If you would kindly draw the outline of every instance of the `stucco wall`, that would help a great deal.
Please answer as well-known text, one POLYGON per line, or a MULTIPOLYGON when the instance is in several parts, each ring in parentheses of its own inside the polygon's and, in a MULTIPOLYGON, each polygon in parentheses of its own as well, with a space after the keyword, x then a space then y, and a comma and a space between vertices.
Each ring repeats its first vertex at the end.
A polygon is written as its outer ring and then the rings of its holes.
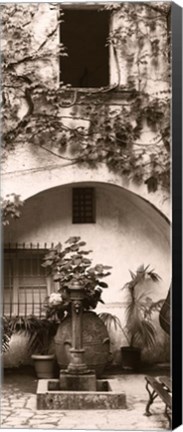
MULTIPOLYGON (((87 167, 80 167, 72 165, 72 161, 64 160, 60 157, 69 156, 64 154, 60 155, 55 149, 50 149, 59 155, 54 156, 36 145, 36 135, 33 144, 23 142, 16 145, 15 151, 10 152, 2 167, 2 191, 3 195, 14 193, 19 194, 25 199, 48 188, 66 184, 69 182, 88 181, 102 181, 122 186, 149 200, 171 219, 170 203, 167 194, 160 189, 155 193, 148 193, 146 184, 138 185, 133 183, 120 175, 110 172, 104 164, 98 164, 98 169, 91 170, 87 167)), ((117 84, 128 90, 128 79, 131 75, 136 76, 141 68, 141 90, 151 93, 167 90, 170 85, 166 76, 164 76, 167 65, 163 53, 163 47, 166 42, 166 38, 160 36, 164 28, 164 23, 158 12, 155 29, 144 28, 144 18, 146 14, 150 14, 149 9, 141 7, 139 11, 139 25, 142 32, 150 32, 155 41, 158 35, 161 49, 156 59, 156 64, 153 64, 152 47, 147 36, 146 44, 142 46, 138 45, 136 35, 132 35, 128 44, 120 43, 117 48, 118 68, 114 55, 113 49, 111 47, 109 60, 110 72, 110 85, 117 84), (145 64, 138 64, 137 57, 140 49, 140 54, 148 55, 145 64), (120 70, 120 82, 118 83, 117 68, 120 70), (134 61, 128 62, 128 56, 134 61)), ((31 23, 32 47, 37 49, 47 36, 56 26, 58 17, 58 11, 48 3, 35 4, 36 12, 31 23)), ((50 87, 58 87, 59 81, 59 60, 58 51, 59 27, 45 47, 51 55, 47 56, 46 64, 43 62, 34 67, 34 72, 39 80, 49 83, 50 87)), ((79 107, 77 103, 71 108, 61 108, 62 123, 71 126, 88 128, 89 122, 79 120, 82 109, 82 102, 79 107), (72 115, 76 116, 76 120, 66 119, 72 115)), ((130 25, 128 11, 124 15, 116 9, 111 16, 111 31, 119 30, 123 34, 130 25)), ((148 146, 153 144, 156 132, 150 129, 145 123, 141 136, 141 142, 148 146)), ((16 91, 17 102, 20 97, 17 116, 22 119, 28 110, 26 99, 16 91)), ((128 104, 124 97, 120 100, 119 95, 117 104, 112 91, 109 95, 108 105, 113 109, 117 110, 121 108, 122 104, 128 104)), ((37 97, 34 101, 34 113, 42 112, 46 109, 49 113, 51 106, 37 97)), ((43 136, 44 145, 50 150, 49 139, 43 136)), ((152 14, 154 23, 156 15, 155 10, 152 14)), ((20 69, 19 73, 23 74, 24 70, 20 69)), ((138 91, 140 83, 136 83, 138 91)))
POLYGON ((2 173, 2 182, 1 186, 3 195, 14 193, 19 194, 23 200, 24 200, 45 190, 51 188, 58 186, 65 185, 69 183, 88 182, 103 182, 107 184, 116 185, 133 192, 153 204, 171 220, 171 205, 169 197, 163 193, 160 188, 156 192, 149 193, 146 184, 136 184, 124 176, 118 174, 110 171, 104 164, 98 164, 97 168, 90 169, 89 167, 75 165, 68 161, 64 161, 50 154, 42 149, 34 148, 30 145, 23 144, 25 146, 17 146, 15 151, 10 154, 4 165, 2 173))
MULTIPOLYGON (((151 265, 162 278, 161 282, 153 287, 152 298, 158 299, 166 296, 171 278, 170 227, 166 219, 144 200, 145 198, 170 219, 171 215, 171 204, 167 196, 159 189, 154 193, 149 193, 145 184, 138 185, 111 171, 103 164, 98 164, 98 169, 90 169, 85 166, 72 165, 72 161, 64 160, 58 156, 54 156, 48 152, 31 143, 23 142, 16 146, 15 150, 10 152, 2 167, 2 195, 16 193, 26 200, 20 220, 14 221, 5 229, 4 238, 5 242, 32 243, 48 244, 52 242, 65 241, 70 235, 79 235, 87 242, 88 248, 93 249, 94 262, 112 265, 112 274, 108 279, 109 287, 103 295, 106 304, 98 309, 106 310, 118 315, 123 324, 125 319, 124 312, 124 294, 120 289, 129 279, 129 269, 135 270, 142 263, 151 265), (96 187, 97 208, 97 221, 95 225, 71 225, 71 187, 76 184, 87 185, 92 185, 96 187)), ((32 43, 35 48, 44 40, 46 34, 54 28, 57 20, 57 13, 54 9, 50 11, 49 4, 35 4, 37 11, 31 24, 32 28, 32 43)), ((137 41, 133 38, 126 48, 124 43, 117 49, 117 53, 120 71, 120 85, 127 86, 130 74, 135 75, 137 67, 137 41), (125 50, 134 56, 130 66, 126 58, 125 50)), ((143 90, 154 93, 154 82, 157 90, 165 90, 170 86, 168 81, 163 82, 162 77, 166 66, 160 54, 156 64, 147 64, 141 67, 143 90)), ((58 43, 58 31, 47 47, 56 55, 49 57, 46 63, 37 63, 34 73, 44 82, 50 82, 51 87, 58 86, 58 57, 56 50, 58 43)), ((119 332, 112 333, 112 350, 116 353, 114 358, 119 359, 119 346, 126 344, 123 334, 119 332)), ((111 48, 110 53, 110 85, 116 84, 119 78, 114 54, 111 48)), ((148 145, 153 143, 154 133, 144 124, 141 140, 148 145)), ((20 95, 20 107, 17 114, 19 118, 23 118, 28 109, 25 97, 20 95)), ((113 13, 112 30, 121 25, 128 25, 128 21, 120 21, 119 13, 113 13)), ((74 114, 79 117, 80 109, 76 105, 73 109, 63 108, 60 114, 67 116, 74 114)), ((41 100, 35 100, 35 112, 46 108, 41 100)), ((162 349, 157 350, 156 356, 163 360, 162 349)), ((154 36, 159 38, 159 25, 158 20, 154 36)), ((161 341, 164 340, 164 335, 157 324, 161 341)), ((142 50, 150 52, 151 46, 145 45, 142 50)), ((122 103, 118 97, 118 103, 114 105, 120 109, 122 103)), ((48 140, 44 144, 50 149, 48 140)), ((24 73, 23 66, 18 73, 24 73)), ((80 122, 80 126, 89 126, 80 122)), ((16 357, 13 350, 13 362, 16 357)), ((111 109, 113 102, 111 97, 111 109)))

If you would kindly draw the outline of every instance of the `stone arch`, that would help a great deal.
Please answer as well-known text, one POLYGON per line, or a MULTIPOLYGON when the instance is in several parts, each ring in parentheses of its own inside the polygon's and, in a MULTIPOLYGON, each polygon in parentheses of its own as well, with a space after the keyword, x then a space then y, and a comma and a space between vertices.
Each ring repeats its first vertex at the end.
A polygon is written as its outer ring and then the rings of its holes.
POLYGON ((32 175, 32 170, 27 172, 23 176, 20 172, 5 175, 3 182, 4 182, 4 188, 7 194, 13 192, 19 194, 24 201, 45 190, 61 186, 67 186, 68 184, 87 183, 85 182, 103 183, 120 187, 132 192, 152 204, 165 215, 170 218, 170 206, 169 199, 165 198, 165 197, 161 189, 153 193, 148 193, 147 187, 144 183, 140 185, 129 180, 124 176, 109 171, 105 165, 101 166, 97 169, 88 169, 74 165, 67 164, 63 165, 56 165, 49 168, 45 167, 36 167, 32 175))

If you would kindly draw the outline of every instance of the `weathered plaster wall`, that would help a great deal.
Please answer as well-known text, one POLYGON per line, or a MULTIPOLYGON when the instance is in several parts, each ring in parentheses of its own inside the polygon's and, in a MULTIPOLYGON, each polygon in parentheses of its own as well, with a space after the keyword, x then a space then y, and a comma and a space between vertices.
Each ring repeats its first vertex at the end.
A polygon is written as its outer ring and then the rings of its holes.
MULTIPOLYGON (((128 5, 126 11, 114 10, 111 14, 110 32, 120 32, 123 39, 117 48, 117 55, 118 59, 117 63, 112 46, 110 49, 110 85, 118 84, 125 86, 129 83, 129 77, 134 76, 138 76, 140 70, 141 79, 140 84, 141 90, 152 93, 165 90, 169 87, 169 83, 167 79, 162 82, 162 76, 166 70, 166 60, 164 54, 164 44, 166 44, 166 22, 161 14, 141 5, 136 5, 136 12, 138 15, 138 21, 136 24, 129 21, 128 5), (153 53, 153 47, 150 41, 149 34, 153 40, 159 40, 159 55, 154 59, 152 55, 149 59, 148 55, 153 53), (125 41, 126 35, 126 29, 129 29, 129 25, 134 30, 136 25, 136 30, 132 32, 131 37, 128 37, 128 41, 125 41), (142 35, 148 35, 144 44, 142 35), (138 58, 144 55, 143 59, 138 64, 138 58), (147 21, 151 22, 151 26, 147 26, 147 21), (139 42, 140 38, 141 44, 139 42)), ((32 35, 32 46, 37 47, 43 42, 45 38, 55 27, 59 14, 55 7, 51 8, 49 3, 35 4, 37 11, 31 23, 32 35)), ((44 81, 52 77, 55 85, 59 84, 57 73, 59 68, 58 63, 58 54, 54 56, 54 52, 56 53, 59 40, 59 28, 49 42, 48 47, 52 50, 53 56, 48 58, 46 64, 44 63, 44 68, 38 68, 37 72, 39 77, 44 81)), ((79 8, 73 3, 72 7, 79 8)), ((80 8, 86 7, 80 4, 80 8)))
MULTIPOLYGON (((102 181, 124 187, 138 194, 151 202, 166 215, 171 219, 169 199, 161 189, 154 193, 148 193, 146 184, 138 185, 133 183, 125 178, 111 172, 103 165, 98 165, 98 169, 91 170, 87 167, 80 167, 72 165, 72 161, 64 160, 69 154, 62 154, 62 159, 57 150, 53 148, 51 150, 59 155, 55 156, 33 144, 24 142, 16 145, 16 150, 9 153, 8 157, 2 167, 2 189, 3 195, 14 193, 19 194, 25 199, 48 188, 66 184, 69 182, 88 181, 102 181)), ((166 61, 160 50, 160 54, 156 59, 156 63, 150 63, 149 56, 152 52, 152 45, 147 43, 142 46, 138 46, 136 37, 132 35, 129 44, 124 42, 117 47, 118 68, 114 54, 113 49, 110 50, 110 85, 118 84, 127 89, 129 76, 136 76, 139 68, 143 69, 140 74, 142 78, 141 82, 142 90, 157 95, 159 90, 166 90, 169 86, 168 79, 162 80, 166 67, 166 61), (138 52, 147 55, 145 64, 138 64, 137 59, 138 52), (116 72, 120 69, 120 83, 116 72), (130 64, 127 59, 130 54, 130 64)), ((57 23, 58 11, 48 3, 35 4, 36 12, 31 23, 32 41, 32 47, 37 49, 43 42, 48 34, 52 32, 57 23)), ((59 57, 58 53, 59 31, 59 26, 44 48, 53 54, 47 56, 46 64, 37 64, 33 72, 44 82, 49 81, 49 85, 57 88, 59 83, 59 57)), ((60 112, 63 124, 70 126, 82 126, 87 130, 89 123, 79 120, 82 108, 77 105, 71 108, 62 108, 60 112), (74 115, 77 119, 71 120, 65 117, 74 115)), ((111 31, 119 30, 124 36, 126 28, 130 26, 128 15, 124 16, 118 11, 114 11, 111 18, 111 31)), ((156 26, 150 30, 145 28, 139 14, 139 31, 151 32, 154 39, 159 38, 160 48, 163 48, 163 36, 159 37, 163 32, 162 20, 157 15, 156 26)), ((145 123, 140 142, 148 146, 153 144, 155 133, 145 123)), ((19 118, 23 118, 28 108, 26 100, 21 94, 19 110, 17 114, 19 118)), ((36 99, 34 110, 38 111, 49 110, 49 104, 45 105, 44 101, 36 99)), ((113 96, 111 92, 111 109, 120 109, 122 104, 127 104, 124 98, 113 105, 113 96)), ((45 142, 40 144, 50 149, 49 141, 44 137, 45 142)), ((142 19, 148 12, 144 8, 141 13, 142 19)), ((155 22, 155 12, 153 12, 152 22, 155 22)), ((139 91, 139 82, 136 87, 139 91)), ((23 68, 19 71, 23 74, 23 68)))
POLYGON ((45 150, 37 148, 31 148, 31 145, 26 145, 22 146, 16 147, 16 151, 12 152, 9 158, 6 162, 2 174, 2 184, 1 186, 3 195, 14 193, 20 194, 23 200, 28 198, 44 190, 58 186, 65 185, 69 183, 88 182, 102 182, 119 186, 133 192, 143 198, 147 200, 154 205, 170 219, 171 219, 170 201, 167 197, 165 198, 161 190, 159 190, 155 193, 149 193, 145 184, 139 185, 116 173, 109 171, 105 165, 101 164, 95 169, 90 169, 87 167, 79 167, 71 162, 61 159, 50 154, 45 150))

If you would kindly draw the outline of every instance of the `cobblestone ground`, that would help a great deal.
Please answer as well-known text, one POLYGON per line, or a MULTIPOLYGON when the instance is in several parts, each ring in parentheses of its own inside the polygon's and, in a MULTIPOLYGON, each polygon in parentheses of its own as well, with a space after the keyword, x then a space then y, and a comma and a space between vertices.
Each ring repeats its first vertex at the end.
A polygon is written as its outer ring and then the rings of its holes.
MULTIPOLYGON (((1 395, 1 428, 6 429, 22 428, 25 429, 78 429, 121 430, 168 430, 168 423, 164 415, 164 405, 157 397, 152 406, 152 411, 153 415, 149 417, 144 416, 145 407, 147 399, 147 393, 145 389, 145 384, 144 375, 121 375, 117 377, 119 388, 126 393, 127 401, 127 409, 119 410, 92 410, 66 411, 50 411, 36 410, 36 394, 31 391, 22 392, 20 387, 12 382, 8 384, 4 383, 1 395)), ((27 379, 27 389, 29 386, 28 378, 25 375, 25 382, 27 379)))

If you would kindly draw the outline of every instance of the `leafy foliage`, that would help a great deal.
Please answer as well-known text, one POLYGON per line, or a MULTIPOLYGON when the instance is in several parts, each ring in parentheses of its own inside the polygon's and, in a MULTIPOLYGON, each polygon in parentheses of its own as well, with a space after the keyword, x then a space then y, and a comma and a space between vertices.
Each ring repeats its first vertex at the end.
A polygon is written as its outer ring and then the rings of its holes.
POLYGON ((15 333, 19 334, 23 333, 28 336, 28 354, 36 353, 43 354, 47 354, 49 350, 50 342, 52 338, 55 334, 58 326, 57 322, 53 320, 49 320, 45 318, 40 318, 31 315, 26 317, 3 317, 4 327, 4 331, 2 332, 3 338, 3 351, 8 350, 9 344, 10 336, 15 333))
POLYGON ((65 314, 71 312, 71 304, 69 290, 73 283, 77 281, 83 289, 84 295, 83 306, 84 310, 95 309, 98 303, 104 301, 101 299, 102 289, 108 287, 107 283, 102 280, 110 274, 111 267, 98 264, 92 267, 92 262, 88 255, 92 252, 89 250, 82 249, 87 244, 79 238, 81 237, 71 237, 66 242, 65 249, 60 243, 46 254, 42 265, 47 268, 48 272, 53 278, 54 282, 59 282, 59 288, 57 293, 52 293, 47 299, 45 303, 45 307, 48 317, 55 315, 60 319, 64 318, 65 314))
POLYGON ((12 333, 9 323, 9 321, 7 317, 3 316, 2 318, 1 316, 1 322, 0 320, 1 326, 0 332, 1 334, 1 352, 6 352, 9 348, 9 343, 12 333))
POLYGON ((145 182, 149 192, 155 192, 159 186, 169 190, 170 174, 170 81, 169 72, 170 38, 169 18, 171 6, 166 3, 158 5, 154 2, 149 4, 131 3, 107 4, 103 6, 117 14, 118 25, 111 31, 107 42, 113 51, 118 77, 116 85, 82 93, 61 82, 58 89, 56 74, 43 77, 40 72, 46 66, 58 62, 58 57, 67 55, 65 47, 61 44, 54 45, 60 24, 64 18, 64 13, 56 13, 60 6, 51 3, 46 6, 52 18, 51 23, 40 43, 35 40, 33 23, 40 13, 41 5, 32 3, 27 7, 23 4, 5 4, 1 6, 2 16, 2 72, 3 76, 2 91, 3 106, 2 110, 3 134, 2 138, 4 150, 8 152, 19 143, 30 143, 43 149, 57 158, 66 160, 71 164, 93 167, 97 167, 104 162, 111 170, 127 177, 138 183, 145 182), (162 91, 149 92, 149 83, 152 67, 157 70, 159 78, 157 82, 167 84, 162 91), (119 57, 124 58, 127 66, 127 83, 124 87, 121 83, 121 72, 119 64, 119 57), (152 140, 146 143, 141 139, 145 124, 154 132, 152 140), (118 92, 122 99, 126 98, 128 102, 118 104, 117 109, 115 99, 118 98, 118 92), (64 123, 66 117, 71 120, 77 120, 72 125, 64 123), (67 107, 73 107, 73 113, 64 115, 67 107), (161 38, 157 38, 157 28, 161 28, 161 38), (25 106, 24 115, 21 110, 21 104, 25 106), (160 64, 164 65, 162 71, 160 64))
POLYGON ((11 195, 7 195, 5 199, 2 199, 1 197, 1 203, 2 221, 3 225, 8 225, 10 222, 11 218, 15 219, 20 217, 21 213, 21 209, 23 205, 23 201, 21 201, 20 196, 16 194, 9 194, 11 195))
POLYGON ((118 317, 105 312, 99 313, 99 317, 104 323, 108 329, 109 331, 112 326, 115 328, 116 331, 119 327, 122 331, 123 330, 121 324, 121 323, 118 317))
POLYGON ((148 290, 148 284, 143 286, 143 293, 138 289, 143 282, 151 280, 156 283, 160 280, 160 276, 147 266, 141 265, 135 273, 130 270, 131 281, 127 282, 122 289, 127 290, 128 296, 126 311, 126 327, 128 335, 130 346, 144 347, 151 348, 155 345, 156 335, 155 328, 151 320, 152 311, 159 311, 164 300, 161 300, 155 303, 147 295, 144 291, 146 287, 148 290))

